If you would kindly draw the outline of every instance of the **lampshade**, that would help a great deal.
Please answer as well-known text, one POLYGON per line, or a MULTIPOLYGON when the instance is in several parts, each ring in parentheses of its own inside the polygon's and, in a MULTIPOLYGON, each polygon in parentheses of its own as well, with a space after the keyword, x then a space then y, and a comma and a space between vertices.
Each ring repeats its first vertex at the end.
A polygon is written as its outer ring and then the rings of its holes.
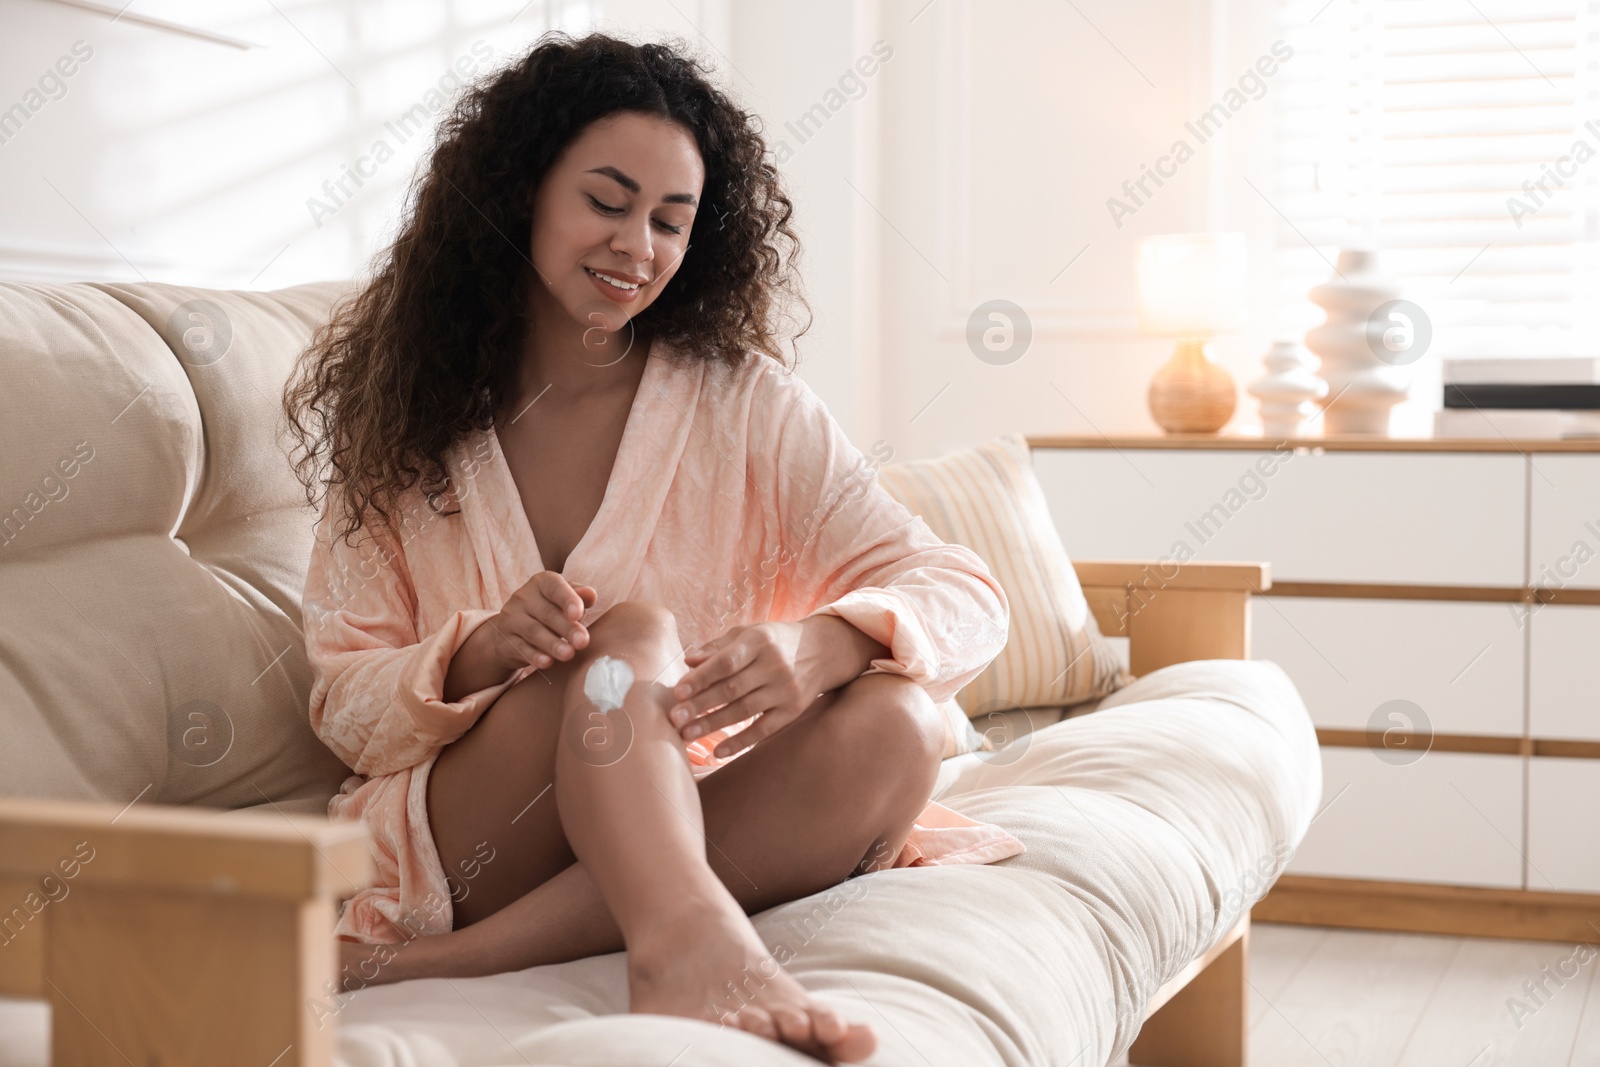
POLYGON ((1148 333, 1201 337, 1242 328, 1246 318, 1247 247, 1244 233, 1217 232, 1152 236, 1141 241, 1138 252, 1139 312, 1141 330, 1148 333))

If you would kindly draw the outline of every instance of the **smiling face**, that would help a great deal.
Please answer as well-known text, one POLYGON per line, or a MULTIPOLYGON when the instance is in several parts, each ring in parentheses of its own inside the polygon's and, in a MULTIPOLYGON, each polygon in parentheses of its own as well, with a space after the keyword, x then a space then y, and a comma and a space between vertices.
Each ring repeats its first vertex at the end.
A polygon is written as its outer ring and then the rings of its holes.
POLYGON ((653 115, 622 111, 592 123, 568 146, 544 178, 534 197, 529 256, 538 273, 533 297, 535 321, 563 315, 585 331, 585 347, 597 347, 586 338, 591 330, 617 331, 656 300, 682 263, 702 190, 705 170, 692 134, 679 125, 653 115))

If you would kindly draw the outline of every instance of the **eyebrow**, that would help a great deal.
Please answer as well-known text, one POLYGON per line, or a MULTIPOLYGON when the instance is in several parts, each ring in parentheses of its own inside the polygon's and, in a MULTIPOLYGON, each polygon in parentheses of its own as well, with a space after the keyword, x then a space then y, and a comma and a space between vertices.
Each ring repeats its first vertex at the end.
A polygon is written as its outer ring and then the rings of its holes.
MULTIPOLYGON (((608 176, 634 194, 639 193, 641 187, 638 182, 616 168, 608 165, 600 167, 593 168, 585 173, 596 173, 608 176)), ((663 203, 673 203, 697 206, 698 202, 697 198, 691 194, 685 193, 673 193, 663 197, 663 203)))

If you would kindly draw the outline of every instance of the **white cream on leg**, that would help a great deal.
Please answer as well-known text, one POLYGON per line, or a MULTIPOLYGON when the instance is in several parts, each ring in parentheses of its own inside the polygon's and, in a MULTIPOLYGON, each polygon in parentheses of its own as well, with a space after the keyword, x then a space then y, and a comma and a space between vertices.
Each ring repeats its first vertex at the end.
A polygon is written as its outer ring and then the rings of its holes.
POLYGON ((591 663, 586 674, 584 684, 584 694, 602 713, 622 708, 627 693, 634 681, 634 674, 628 663, 615 657, 601 656, 591 663))

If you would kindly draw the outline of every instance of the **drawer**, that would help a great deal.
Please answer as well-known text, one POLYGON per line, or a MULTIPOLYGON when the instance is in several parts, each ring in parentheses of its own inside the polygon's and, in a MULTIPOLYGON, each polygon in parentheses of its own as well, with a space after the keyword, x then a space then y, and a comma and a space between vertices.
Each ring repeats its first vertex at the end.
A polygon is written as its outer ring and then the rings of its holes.
POLYGON ((1600 740, 1600 649, 1600 606, 1536 605, 1530 608, 1530 735, 1538 739, 1600 740))
POLYGON ((1273 661, 1285 669, 1298 688, 1318 727, 1364 730, 1387 702, 1404 699, 1420 708, 1434 733, 1522 736, 1524 720, 1524 668, 1521 605, 1479 602, 1312 598, 1269 596, 1251 598, 1251 658, 1273 661))
POLYGON ((1521 455, 1256 451, 1041 449, 1033 450, 1034 465, 1056 524, 1070 553, 1078 559, 1119 558, 1269 561, 1274 580, 1521 586, 1525 567, 1526 465, 1521 455))
POLYGON ((1595 827, 1600 824, 1600 760, 1536 757, 1530 760, 1528 833, 1529 889, 1600 893, 1600 850, 1595 843, 1595 827))
POLYGON ((1286 870, 1294 874, 1513 888, 1523 888, 1522 827, 1523 757, 1429 752, 1414 762, 1401 765, 1383 761, 1366 748, 1324 748, 1323 752, 1324 792, 1320 813, 1286 870))
POLYGON ((1530 457, 1530 563, 1529 584, 1554 588, 1600 588, 1600 455, 1567 455, 1535 454, 1530 457))

